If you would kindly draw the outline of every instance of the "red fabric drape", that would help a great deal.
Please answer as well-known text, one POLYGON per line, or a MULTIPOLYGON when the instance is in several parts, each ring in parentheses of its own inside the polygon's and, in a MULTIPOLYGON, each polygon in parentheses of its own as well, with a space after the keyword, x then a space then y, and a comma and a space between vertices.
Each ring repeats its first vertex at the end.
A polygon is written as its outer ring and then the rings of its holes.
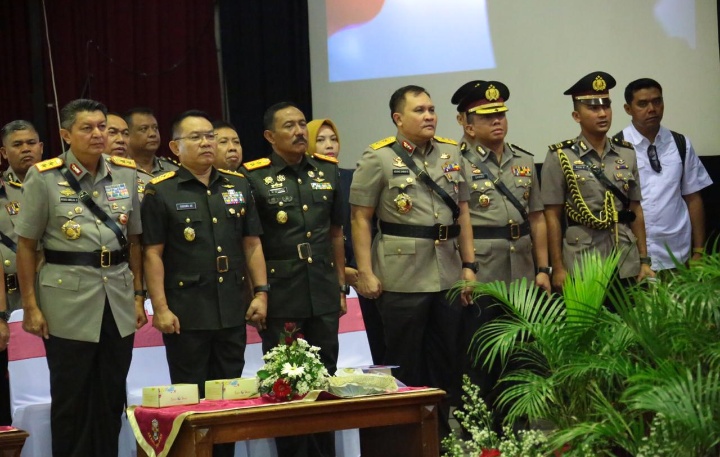
MULTIPOLYGON (((135 106, 146 106, 154 110, 161 127, 162 144, 161 153, 168 154, 169 126, 173 117, 180 112, 192 108, 204 110, 214 117, 221 116, 221 98, 214 30, 214 2, 210 0, 97 1, 83 0, 45 0, 45 4, 59 106, 79 97, 96 99, 106 104, 111 111, 123 112, 135 106)), ((49 156, 58 155, 60 148, 45 30, 27 26, 35 21, 45 27, 42 15, 38 19, 32 12, 31 4, 35 2, 41 15, 43 3, 39 0, 22 1, 0 0, 0 43, 5 63, 0 71, 1 124, 20 117, 36 122, 37 113, 33 113, 29 100, 33 89, 29 76, 33 68, 30 59, 30 37, 34 34, 42 34, 42 69, 44 76, 43 92, 47 103, 47 138, 42 138, 49 156)))

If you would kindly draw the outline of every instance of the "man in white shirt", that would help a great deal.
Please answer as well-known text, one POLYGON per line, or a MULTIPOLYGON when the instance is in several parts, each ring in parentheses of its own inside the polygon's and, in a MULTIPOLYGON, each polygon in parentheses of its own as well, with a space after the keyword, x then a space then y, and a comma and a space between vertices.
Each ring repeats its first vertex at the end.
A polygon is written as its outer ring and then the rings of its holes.
POLYGON ((661 126, 664 108, 662 89, 657 81, 647 78, 642 78, 629 83, 625 90, 625 110, 632 118, 631 124, 618 134, 633 145, 636 151, 639 170, 646 229, 648 255, 652 258, 654 271, 675 267, 672 255, 680 262, 686 262, 691 255, 693 259, 698 259, 705 252, 705 215, 700 191, 713 183, 688 138, 661 126))

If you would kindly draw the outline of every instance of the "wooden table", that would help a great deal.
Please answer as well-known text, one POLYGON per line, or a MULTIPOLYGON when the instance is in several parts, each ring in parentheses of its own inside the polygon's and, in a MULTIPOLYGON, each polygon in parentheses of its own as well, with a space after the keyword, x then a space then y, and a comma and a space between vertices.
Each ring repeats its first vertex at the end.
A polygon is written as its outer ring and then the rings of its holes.
MULTIPOLYGON (((360 429, 361 452, 364 457, 400 455, 412 457, 417 456, 439 456, 438 423, 438 405, 446 393, 438 388, 419 391, 366 397, 310 402, 298 402, 273 405, 262 407, 211 413, 199 413, 188 416, 184 421, 169 453, 169 457, 212 457, 212 444, 293 435, 297 435, 356 428, 360 429)), ((138 445, 138 457, 147 456, 143 449, 138 445)))
POLYGON ((18 457, 21 455, 21 451, 26 439, 30 435, 26 432, 18 429, 19 430, 4 432, 0 433, 0 457, 18 457))

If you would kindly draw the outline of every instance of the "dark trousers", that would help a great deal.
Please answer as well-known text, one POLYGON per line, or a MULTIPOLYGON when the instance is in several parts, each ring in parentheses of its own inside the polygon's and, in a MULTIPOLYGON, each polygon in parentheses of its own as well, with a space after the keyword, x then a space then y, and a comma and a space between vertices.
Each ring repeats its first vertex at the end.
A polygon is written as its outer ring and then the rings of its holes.
POLYGON ((124 337, 120 336, 109 305, 106 300, 102 322, 100 340, 96 343, 72 340, 52 336, 44 341, 50 375, 52 448, 54 457, 114 456, 118 454, 118 441, 121 424, 121 418, 126 402, 126 380, 132 356, 134 334, 124 337))
MULTIPOLYGON (((456 365, 457 331, 461 314, 461 306, 458 299, 452 302, 447 299, 447 291, 427 293, 409 293, 383 292, 376 302, 384 326, 386 350, 384 364, 400 366, 392 372, 398 379, 407 385, 437 387, 451 393, 457 370, 456 365)), ((449 396, 440 404, 439 431, 441 438, 449 434, 449 396)))
MULTIPOLYGON (((235 327, 215 330, 181 330, 181 334, 163 334, 170 376, 172 383, 189 383, 198 385, 200 399, 205 396, 205 380, 240 378, 244 367, 244 356, 246 344, 246 326, 235 327)), ((235 443, 213 445, 213 453, 214 457, 225 456, 230 457, 234 455, 235 443)))
POLYGON ((8 369, 8 355, 7 350, 0 351, 0 425, 11 425, 12 420, 10 408, 9 376, 8 369))
POLYGON ((358 297, 372 359, 374 364, 378 365, 383 363, 385 355, 385 350, 384 331, 380 314, 377 308, 376 301, 359 295, 358 297))
MULTIPOLYGON (((336 372, 339 347, 338 337, 339 323, 339 315, 335 312, 301 319, 283 318, 267 318, 267 329, 261 332, 263 353, 266 353, 279 344, 286 323, 290 322, 294 323, 305 340, 312 345, 320 348, 319 354, 322 362, 331 376, 336 372)), ((330 457, 335 456, 335 440, 334 432, 328 432, 308 435, 281 437, 275 439, 278 457, 330 457)))

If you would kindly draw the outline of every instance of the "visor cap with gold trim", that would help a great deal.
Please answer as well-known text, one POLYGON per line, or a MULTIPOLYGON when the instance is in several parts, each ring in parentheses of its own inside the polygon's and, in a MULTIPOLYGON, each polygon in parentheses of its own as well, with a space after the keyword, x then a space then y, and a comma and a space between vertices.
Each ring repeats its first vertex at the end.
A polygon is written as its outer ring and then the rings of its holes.
POLYGON ((564 95, 571 95, 574 100, 587 105, 600 105, 609 106, 611 102, 609 95, 609 90, 616 86, 616 80, 609 74, 602 71, 597 71, 588 74, 575 83, 574 85, 564 92, 564 95))
POLYGON ((480 114, 493 114, 509 110, 505 103, 509 98, 510 94, 508 87, 504 84, 498 81, 485 81, 475 87, 468 93, 463 101, 465 104, 465 111, 469 113, 480 114))
POLYGON ((466 83, 456 90, 451 99, 451 103, 457 106, 457 112, 465 112, 467 105, 471 100, 467 100, 467 95, 474 89, 485 82, 481 80, 474 80, 466 83))

